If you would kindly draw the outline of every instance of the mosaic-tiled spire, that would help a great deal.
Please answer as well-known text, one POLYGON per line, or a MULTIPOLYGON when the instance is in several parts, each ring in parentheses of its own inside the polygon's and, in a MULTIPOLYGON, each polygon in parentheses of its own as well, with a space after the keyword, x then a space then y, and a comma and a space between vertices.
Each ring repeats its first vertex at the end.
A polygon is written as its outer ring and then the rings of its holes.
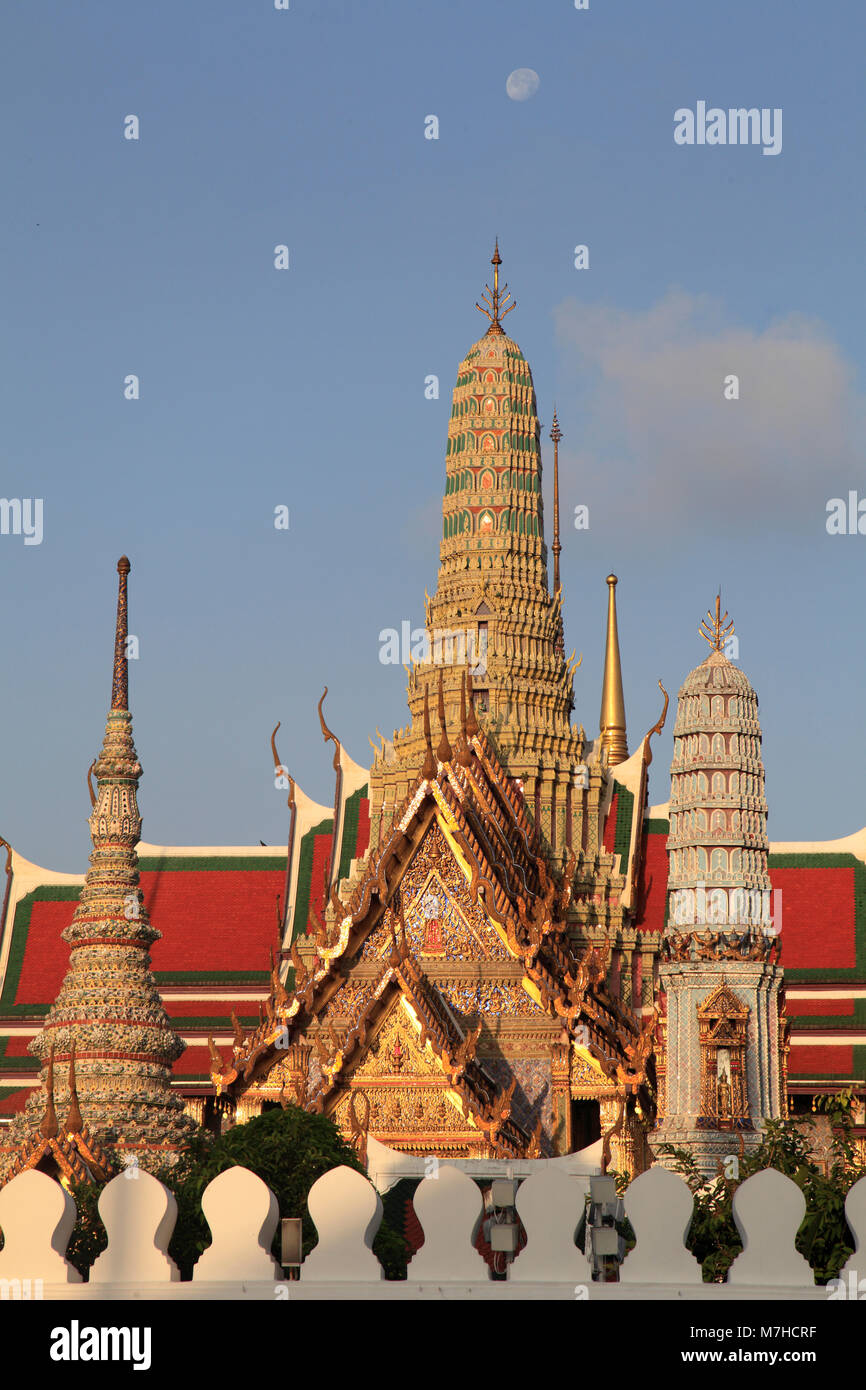
POLYGON ((659 978, 662 1015, 655 1047, 659 1115, 653 1146, 660 1161, 672 1162, 664 1147, 688 1148, 704 1175, 715 1178, 718 1162, 742 1143, 749 1149, 758 1144, 763 1123, 784 1116, 784 1056, 781 1044, 783 972, 778 958, 780 921, 773 920, 768 862, 767 816, 757 696, 746 675, 723 650, 734 631, 718 597, 700 630, 712 651, 680 686, 671 773, 668 906, 659 978))
POLYGON ((670 930, 684 923, 761 924, 770 917, 768 861, 767 807, 757 695, 744 672, 727 658, 722 646, 734 630, 717 597, 715 615, 709 612, 701 633, 712 649, 704 662, 689 675, 680 690, 671 771, 669 858, 670 930))
MULTIPOLYGON (((448 429, 442 539, 436 593, 428 600, 425 617, 426 638, 413 652, 407 692, 412 723, 396 734, 388 767, 373 775, 373 802, 399 803, 407 772, 416 773, 424 755, 422 727, 424 693, 432 674, 443 673, 445 711, 450 728, 458 727, 461 683, 468 668, 474 678, 476 712, 495 742, 508 774, 519 781, 552 846, 565 853, 568 846, 571 794, 586 749, 583 734, 571 726, 574 663, 565 657, 559 576, 559 527, 554 525, 554 584, 549 590, 544 526, 540 425, 532 373, 519 346, 501 325, 514 306, 499 278, 501 259, 497 245, 492 258, 493 283, 478 306, 490 321, 486 331, 464 357, 458 372, 448 429)), ((558 510, 558 469, 555 479, 554 515, 558 510)), ((553 436, 556 447, 561 436, 557 425, 553 436)))
MULTIPOLYGON (((151 925, 140 888, 136 847, 142 831, 136 793, 142 770, 135 751, 128 701, 127 638, 127 579, 131 564, 125 556, 118 563, 119 585, 111 704, 101 753, 95 764, 98 791, 89 822, 93 847, 84 886, 71 925, 61 934, 70 947, 69 968, 42 1030, 29 1047, 43 1062, 42 1084, 28 1101, 23 1118, 28 1133, 37 1130, 45 1112, 45 1092, 52 1055, 58 1064, 74 1055, 79 1112, 90 1133, 119 1161, 130 1161, 133 1153, 141 1166, 153 1170, 170 1161, 195 1130, 194 1122, 184 1114, 182 1101, 171 1089, 171 1067, 185 1047, 171 1026, 151 972, 149 948, 162 934, 151 925)), ((61 1068, 53 1080, 55 1106, 66 1127, 78 1118, 74 1089, 61 1068)))

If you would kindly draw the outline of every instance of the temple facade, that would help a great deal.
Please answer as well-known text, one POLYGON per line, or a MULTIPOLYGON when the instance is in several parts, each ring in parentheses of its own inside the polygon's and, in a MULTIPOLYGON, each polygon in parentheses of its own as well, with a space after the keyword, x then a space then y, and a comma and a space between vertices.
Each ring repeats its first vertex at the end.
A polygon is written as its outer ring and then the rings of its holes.
POLYGON ((711 1177, 721 1158, 758 1142, 764 1121, 808 1109, 821 1093, 852 1087, 863 1141, 866 1046, 859 982, 866 977, 866 829, 835 843, 770 843, 756 695, 728 646, 731 627, 718 604, 702 630, 712 650, 679 688, 669 802, 649 805, 652 740, 665 726, 669 697, 659 680, 659 721, 629 748, 617 619, 617 576, 599 577, 599 643, 606 653, 598 730, 591 738, 575 715, 575 656, 566 657, 559 564, 559 422, 553 414, 552 547, 546 551, 540 421, 530 367, 502 322, 512 309, 497 245, 482 308, 489 324, 459 365, 448 427, 438 576, 408 680, 408 720, 366 765, 351 758, 318 702, 319 728, 333 750, 334 802, 322 806, 298 787, 270 737, 276 784, 287 792, 287 848, 164 846, 142 842, 124 649, 127 561, 121 565, 112 703, 92 804, 93 854, 87 876, 50 873, 7 846, 6 891, 0 918, 0 1181, 24 1166, 93 1178, 134 1161, 157 1169, 181 1149, 197 1123, 216 1130, 290 1102, 331 1116, 362 1153, 373 1140, 409 1160, 433 1154, 471 1164, 583 1153, 588 1164, 634 1173, 684 1146, 711 1177))

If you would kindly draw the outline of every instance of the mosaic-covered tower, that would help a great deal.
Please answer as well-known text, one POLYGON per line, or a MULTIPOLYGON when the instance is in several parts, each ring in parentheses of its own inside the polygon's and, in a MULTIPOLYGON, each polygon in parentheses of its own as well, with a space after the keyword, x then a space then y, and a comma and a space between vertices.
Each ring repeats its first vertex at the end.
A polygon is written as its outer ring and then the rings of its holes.
POLYGON ((785 1092, 779 931, 767 868, 769 844, 757 696, 746 675, 722 651, 734 631, 718 600, 700 630, 712 648, 708 658, 687 677, 680 690, 671 769, 668 906, 660 980, 662 1011, 656 1048, 659 1118, 652 1147, 659 1161, 666 1162, 660 1146, 688 1147, 708 1176, 716 1176, 718 1159, 739 1152, 740 1136, 747 1147, 757 1143, 762 1122, 785 1114, 785 1092))
POLYGON ((119 583, 111 705, 102 750, 94 766, 98 788, 89 822, 93 848, 82 892, 70 926, 61 934, 70 947, 69 968, 41 1032, 29 1046, 42 1063, 41 1084, 28 1099, 23 1115, 10 1128, 7 1144, 29 1146, 44 1126, 46 1107, 67 1119, 61 1130, 75 1131, 81 1124, 117 1164, 135 1163, 153 1171, 172 1161, 197 1127, 184 1112, 183 1101, 171 1091, 171 1067, 185 1046, 172 1029, 151 971, 149 949, 162 934, 151 925, 140 888, 136 847, 142 831, 136 793, 142 770, 135 751, 128 701, 127 629, 127 579, 131 563, 124 556, 118 563, 119 583), (70 1084, 77 1076, 77 1099, 70 1084), (66 1067, 74 1054, 74 1072, 66 1067))
MULTIPOLYGON (((505 331, 501 322, 513 307, 507 286, 500 287, 498 243, 492 259, 494 284, 479 307, 491 321, 483 337, 473 345, 459 366, 448 429, 442 536, 437 587, 425 610, 425 636, 414 653, 407 690, 411 721, 379 754, 371 773, 373 838, 402 800, 424 758, 423 697, 442 669, 447 727, 458 728, 461 680, 468 667, 473 676, 477 716, 493 739, 508 774, 519 781, 527 809, 549 851, 563 863, 572 847, 599 850, 590 828, 602 790, 601 760, 609 764, 627 758, 623 709, 620 736, 613 744, 608 738, 591 753, 583 729, 572 725, 574 656, 565 658, 559 578, 558 469, 554 478, 553 585, 549 590, 544 525, 540 428, 531 369, 518 344, 505 331)), ((551 433, 556 452, 561 435, 555 416, 551 433)))

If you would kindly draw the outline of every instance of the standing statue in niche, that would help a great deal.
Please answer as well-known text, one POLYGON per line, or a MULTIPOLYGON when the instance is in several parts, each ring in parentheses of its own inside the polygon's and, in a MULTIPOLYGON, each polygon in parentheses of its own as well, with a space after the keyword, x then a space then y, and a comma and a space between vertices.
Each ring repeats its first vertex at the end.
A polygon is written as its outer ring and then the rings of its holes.
POLYGON ((717 1085, 717 1112, 720 1119, 730 1119, 732 1115, 732 1090, 730 1080, 730 1057, 726 1048, 719 1051, 718 1060, 717 1085))

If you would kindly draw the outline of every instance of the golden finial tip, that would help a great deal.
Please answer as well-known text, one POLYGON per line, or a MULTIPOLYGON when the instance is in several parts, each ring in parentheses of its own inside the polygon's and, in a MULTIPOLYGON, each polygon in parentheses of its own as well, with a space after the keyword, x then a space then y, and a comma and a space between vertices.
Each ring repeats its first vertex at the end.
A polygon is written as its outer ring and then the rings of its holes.
POLYGON ((615 574, 611 573, 607 577, 606 581, 609 586, 616 586, 618 582, 618 578, 615 574))
POLYGON ((129 560, 125 555, 120 557, 117 563, 117 572, 120 574, 128 574, 132 568, 129 560))
POLYGON ((715 614, 709 609, 706 618, 700 625, 699 633, 708 643, 713 650, 721 652, 726 639, 735 631, 734 621, 730 620, 727 610, 722 615, 720 595, 718 593, 715 605, 715 614))

